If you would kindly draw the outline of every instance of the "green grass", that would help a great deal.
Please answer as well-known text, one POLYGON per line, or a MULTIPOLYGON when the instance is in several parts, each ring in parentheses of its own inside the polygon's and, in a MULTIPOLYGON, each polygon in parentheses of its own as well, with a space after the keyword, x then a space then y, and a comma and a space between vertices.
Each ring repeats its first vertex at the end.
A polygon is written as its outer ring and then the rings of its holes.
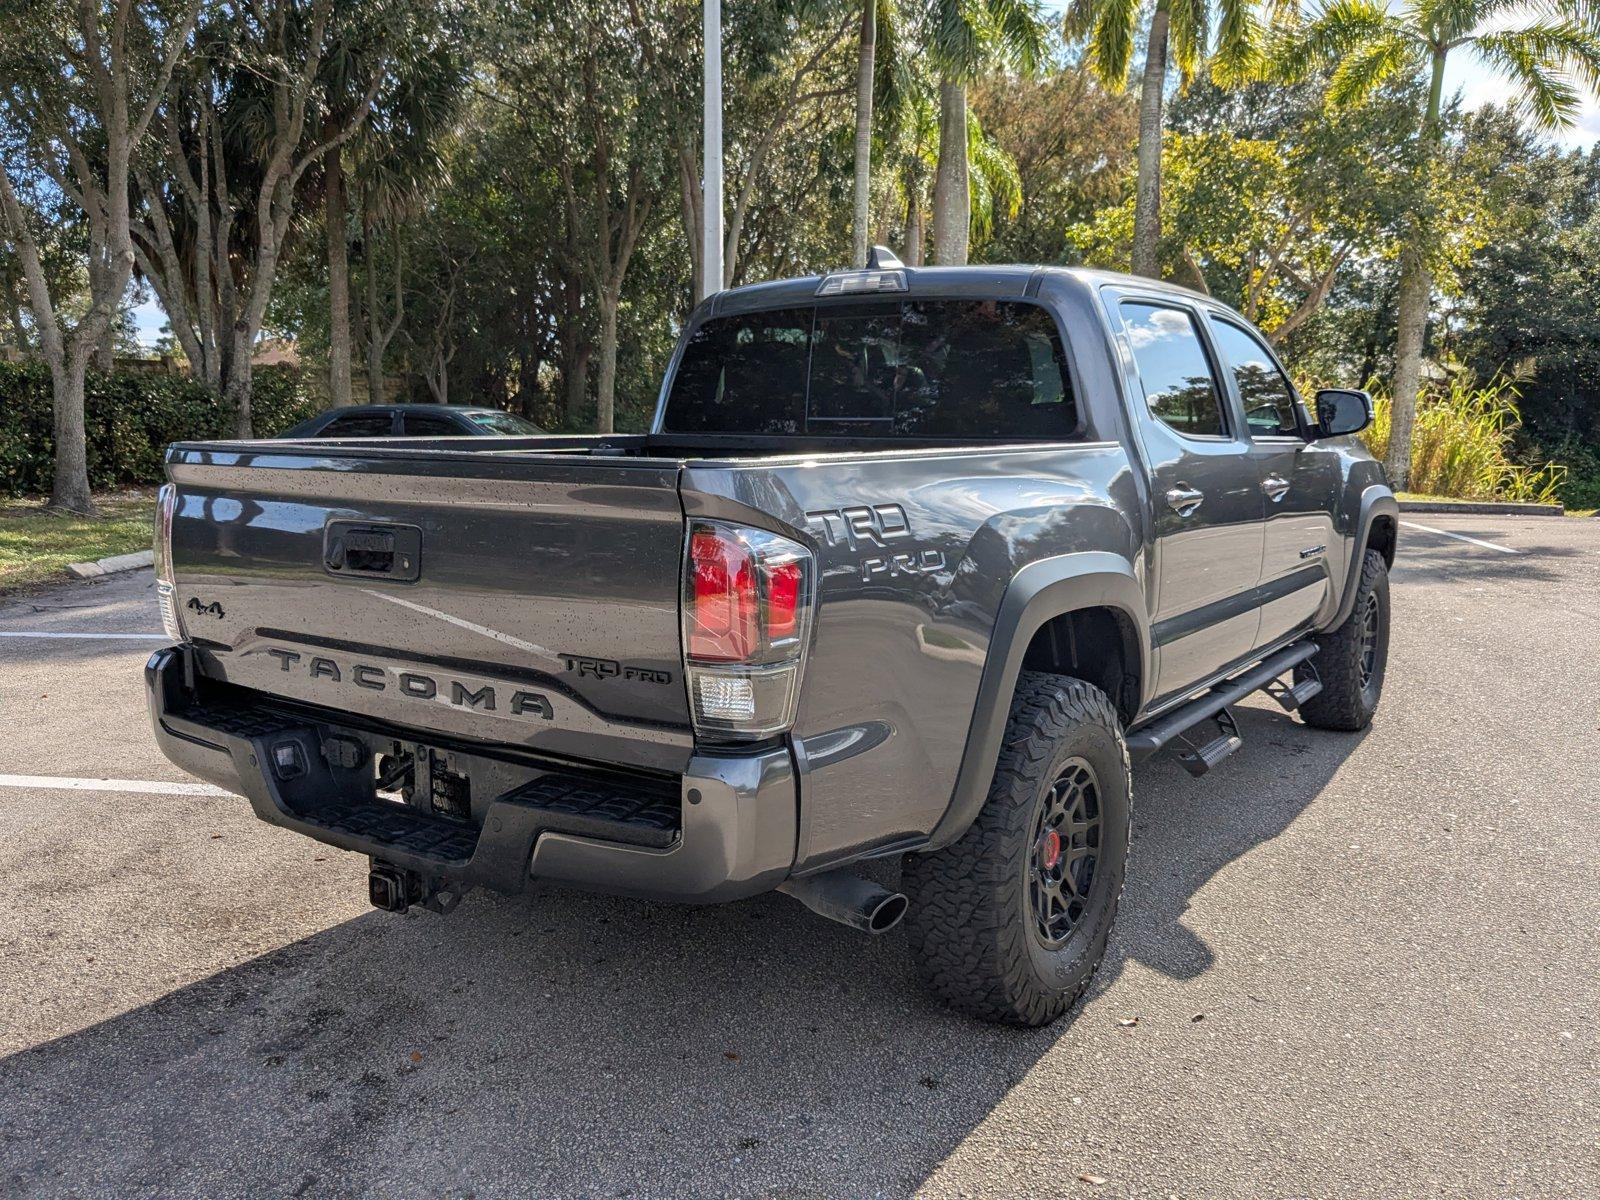
POLYGON ((150 549, 155 491, 149 489, 96 495, 97 516, 81 517, 47 511, 44 499, 0 501, 0 594, 65 578, 64 569, 67 564, 150 549))

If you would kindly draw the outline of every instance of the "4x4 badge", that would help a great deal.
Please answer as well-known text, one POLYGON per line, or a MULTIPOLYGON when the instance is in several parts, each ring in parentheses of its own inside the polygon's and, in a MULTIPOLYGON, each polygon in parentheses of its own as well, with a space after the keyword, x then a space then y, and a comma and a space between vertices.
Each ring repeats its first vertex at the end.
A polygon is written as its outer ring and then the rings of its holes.
POLYGON ((220 619, 225 616, 224 610, 219 602, 202 603, 197 597, 192 597, 187 601, 186 608, 198 614, 214 616, 220 619))

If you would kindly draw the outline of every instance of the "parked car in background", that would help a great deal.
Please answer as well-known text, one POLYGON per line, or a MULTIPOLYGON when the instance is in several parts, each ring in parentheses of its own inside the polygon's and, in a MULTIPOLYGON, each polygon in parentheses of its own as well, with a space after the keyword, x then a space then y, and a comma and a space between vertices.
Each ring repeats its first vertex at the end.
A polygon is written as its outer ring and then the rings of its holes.
POLYGON ((520 416, 493 408, 423 404, 344 406, 318 415, 279 434, 282 439, 387 437, 396 436, 434 437, 463 436, 531 436, 547 432, 520 416))

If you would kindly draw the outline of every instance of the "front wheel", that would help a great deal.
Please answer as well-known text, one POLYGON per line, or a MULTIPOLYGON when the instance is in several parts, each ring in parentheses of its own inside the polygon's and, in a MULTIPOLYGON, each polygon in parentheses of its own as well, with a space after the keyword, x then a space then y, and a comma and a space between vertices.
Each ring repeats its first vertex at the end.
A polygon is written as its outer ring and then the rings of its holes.
POLYGON ((1123 885, 1129 838, 1131 776, 1120 721, 1106 694, 1080 679, 1026 671, 1019 681, 989 796, 970 829, 955 843, 934 853, 907 858, 902 883, 912 903, 906 924, 920 972, 929 989, 958 1010, 990 1021, 1037 1026, 1061 1017, 1083 993, 1104 954, 1123 885))
POLYGON ((1389 640, 1390 601, 1387 565, 1379 550, 1366 550, 1352 612, 1340 626, 1317 638, 1321 651, 1307 664, 1316 670, 1323 684, 1322 692, 1303 703, 1299 710, 1305 722, 1313 727, 1350 732, 1362 730, 1370 723, 1380 700, 1385 675, 1389 640))

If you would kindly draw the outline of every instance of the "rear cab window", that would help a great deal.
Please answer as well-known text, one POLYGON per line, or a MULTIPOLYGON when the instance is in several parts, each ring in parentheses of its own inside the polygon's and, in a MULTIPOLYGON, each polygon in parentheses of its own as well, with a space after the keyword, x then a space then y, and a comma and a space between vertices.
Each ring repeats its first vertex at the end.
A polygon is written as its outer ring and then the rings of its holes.
POLYGON ((1080 434, 1079 412, 1054 320, 1037 304, 1014 301, 896 300, 812 305, 734 315, 707 321, 690 336, 669 391, 662 426, 667 432, 975 441, 1071 440, 1080 434))

